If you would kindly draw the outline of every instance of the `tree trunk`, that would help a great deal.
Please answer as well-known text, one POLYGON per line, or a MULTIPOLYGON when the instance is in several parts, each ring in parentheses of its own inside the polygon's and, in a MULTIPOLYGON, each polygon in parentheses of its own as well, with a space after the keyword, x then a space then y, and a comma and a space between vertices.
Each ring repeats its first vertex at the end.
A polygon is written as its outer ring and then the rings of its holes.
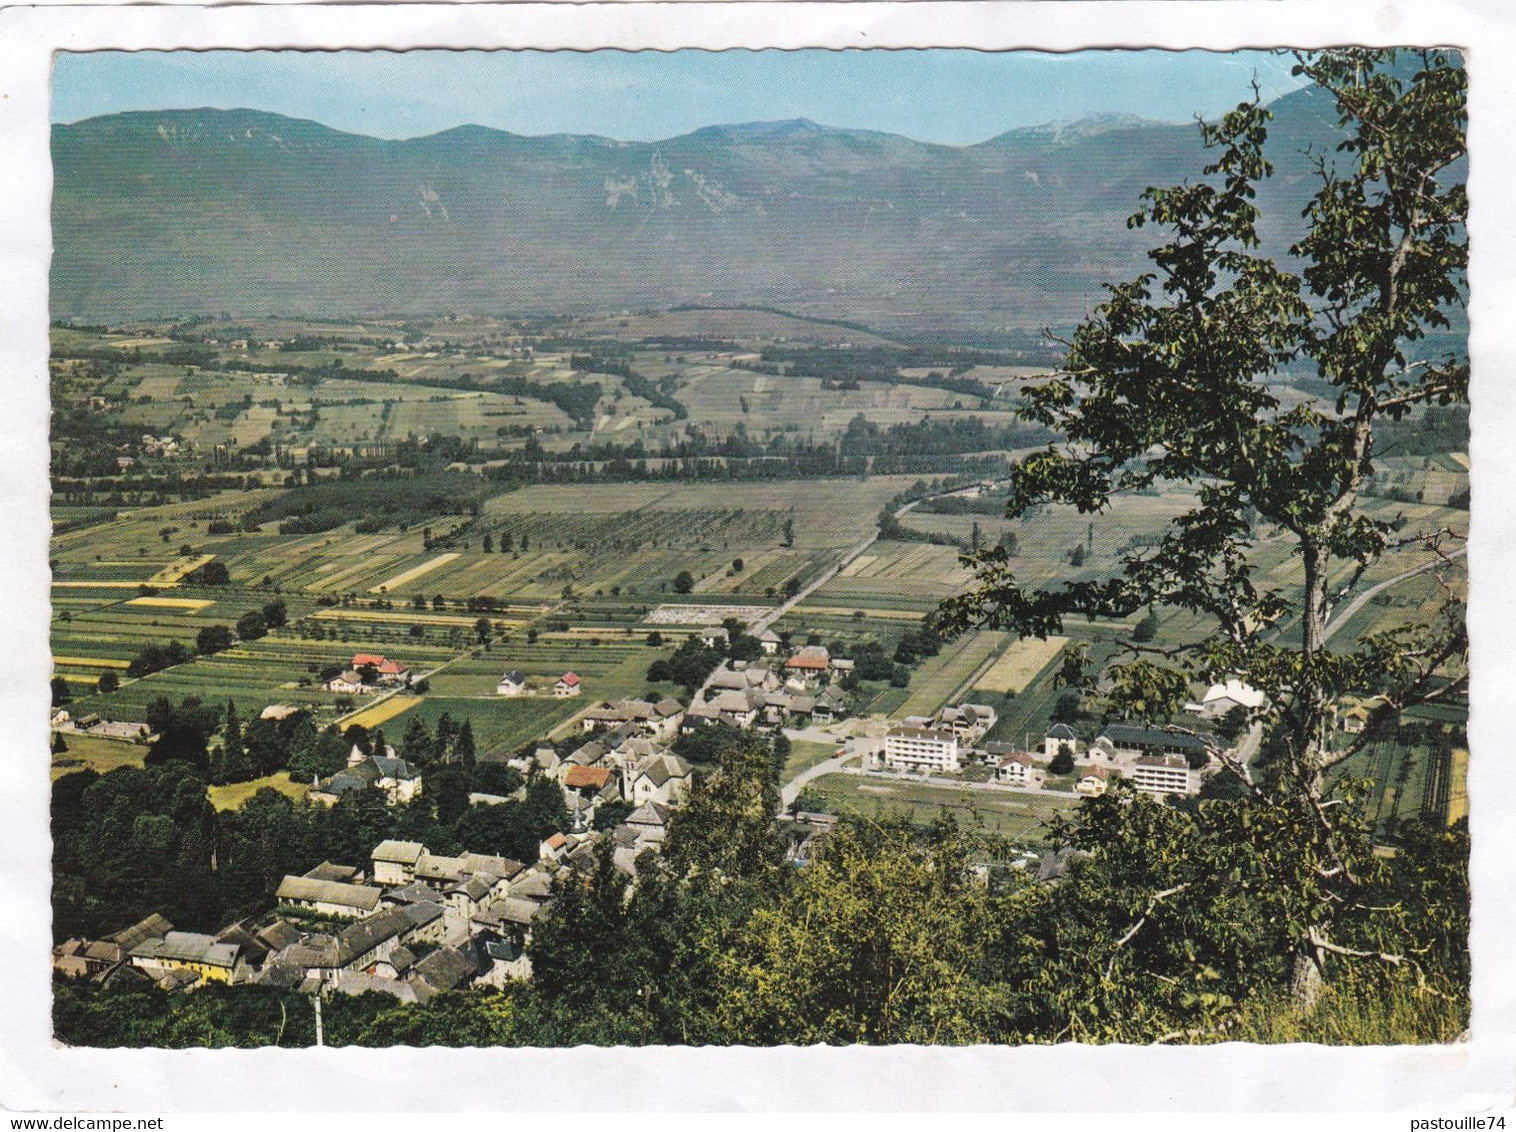
POLYGON ((1322 983, 1321 969, 1314 949, 1308 941, 1303 941, 1296 955, 1291 983, 1291 997, 1296 1008, 1305 1011, 1312 1009, 1317 1001, 1322 983))

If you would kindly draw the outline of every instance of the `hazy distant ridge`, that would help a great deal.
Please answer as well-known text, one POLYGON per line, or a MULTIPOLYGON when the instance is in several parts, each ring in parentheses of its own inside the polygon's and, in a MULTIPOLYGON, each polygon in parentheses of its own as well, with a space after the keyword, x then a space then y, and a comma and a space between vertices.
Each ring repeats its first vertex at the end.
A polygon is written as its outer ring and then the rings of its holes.
MULTIPOLYGON (((404 141, 378 140, 258 110, 133 111, 54 127, 55 313, 102 320, 209 311, 327 314, 455 310, 528 313, 659 307, 680 303, 763 303, 900 330, 1034 328, 1077 318, 1107 279, 1135 271, 1151 235, 1128 233, 1124 222, 1142 188, 1193 175, 1199 164, 1198 130, 1119 113, 1014 130, 973 146, 954 147, 800 120, 710 126, 656 143, 571 135, 527 136, 471 125, 404 141)), ((1316 92, 1307 88, 1276 102, 1278 183, 1268 191, 1302 201, 1310 186, 1299 148, 1336 143, 1316 92)))

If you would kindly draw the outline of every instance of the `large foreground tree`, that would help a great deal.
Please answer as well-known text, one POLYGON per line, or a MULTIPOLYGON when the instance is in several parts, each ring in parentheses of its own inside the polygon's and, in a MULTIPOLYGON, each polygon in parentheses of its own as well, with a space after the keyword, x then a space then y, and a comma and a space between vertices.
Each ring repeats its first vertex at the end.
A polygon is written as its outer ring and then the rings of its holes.
MULTIPOLYGON (((1428 335, 1447 330, 1466 287, 1465 71, 1449 52, 1346 50, 1300 56, 1296 68, 1334 101, 1344 139, 1334 152, 1313 154, 1318 182, 1288 259, 1262 255, 1256 187, 1273 172, 1264 152, 1271 113, 1254 100, 1201 129, 1214 158, 1197 181, 1146 192, 1132 224, 1165 230, 1148 272, 1117 286, 1072 337, 1063 371, 1027 390, 1026 417, 1060 432, 1065 440, 1024 460, 1011 474, 1009 516, 1052 503, 1097 516, 1121 508, 1123 496, 1156 490, 1194 500, 1154 547, 1128 552, 1105 575, 1034 587, 1019 580, 1001 547, 973 554, 978 584, 941 611, 949 628, 996 627, 1041 637, 1059 631, 1066 617, 1128 618, 1157 605, 1197 613, 1213 632, 1178 644, 1127 638, 1105 672, 1086 676, 1111 709, 1148 718, 1167 717, 1194 682, 1238 676, 1268 696, 1252 719, 1278 754, 1276 773, 1263 780, 1237 765, 1245 816, 1226 818, 1236 840, 1275 861, 1272 930, 1285 929, 1299 951, 1292 973, 1298 993, 1310 1000, 1329 966, 1362 963, 1427 978, 1420 941, 1351 926, 1370 913, 1374 867, 1348 785, 1333 770, 1408 706, 1462 694, 1466 679, 1466 634, 1454 563, 1466 531, 1408 528, 1403 519, 1364 505, 1363 490, 1375 472, 1375 434, 1427 406, 1466 402, 1468 367, 1462 349, 1434 349, 1428 335), (1393 554, 1412 566, 1417 554, 1445 584, 1435 613, 1414 625, 1329 649, 1337 611, 1369 570, 1393 554), (1263 538, 1285 538, 1300 569, 1295 584, 1268 581, 1254 569, 1263 538), (1350 744, 1333 739, 1337 712, 1349 694, 1370 704, 1368 727, 1350 744), (1315 376, 1331 393, 1292 406, 1276 391, 1289 377, 1315 376)), ((1130 933, 1150 931, 1164 904, 1184 902, 1199 887, 1180 880, 1131 894, 1130 933)))

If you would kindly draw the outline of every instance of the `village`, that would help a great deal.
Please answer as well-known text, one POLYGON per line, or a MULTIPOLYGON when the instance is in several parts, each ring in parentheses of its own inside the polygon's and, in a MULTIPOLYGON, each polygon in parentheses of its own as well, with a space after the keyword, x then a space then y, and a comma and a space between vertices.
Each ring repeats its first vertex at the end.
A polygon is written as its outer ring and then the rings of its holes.
MULTIPOLYGON (((673 749, 681 738, 716 726, 836 744, 835 754, 787 783, 779 817, 795 824, 790 856, 803 866, 810 842, 835 826, 835 815, 804 810, 804 785, 820 773, 953 783, 966 789, 1042 795, 1055 775, 1077 796, 1100 796, 1120 777, 1151 798, 1194 796, 1228 757, 1245 767, 1251 733, 1229 751, 1191 729, 1110 722, 1086 742, 1066 723, 1053 723, 1036 744, 985 741, 998 716, 993 706, 966 702, 895 721, 850 717, 842 683, 854 663, 809 643, 784 652, 781 638, 767 630, 757 635, 760 657, 722 660, 687 706, 680 699, 592 701, 567 725, 574 744, 545 742, 505 761, 523 784, 510 797, 471 791, 469 805, 490 807, 524 799, 530 782, 553 782, 563 793, 567 823, 540 841, 535 861, 512 860, 479 845, 448 856, 417 842, 386 838, 362 861, 328 861, 279 881, 264 914, 240 920, 213 934, 178 930, 159 912, 102 939, 70 938, 53 948, 55 971, 104 983, 146 979, 167 990, 189 990, 210 982, 276 987, 317 995, 378 992, 412 1004, 469 984, 493 986, 531 977, 530 943, 533 922, 571 877, 588 877, 603 854, 634 886, 644 853, 658 853, 669 825, 694 788, 697 770, 673 749)), ((425 795, 424 773, 378 736, 379 746, 353 744, 341 771, 311 783, 309 802, 329 808, 370 790, 388 807, 407 806, 425 795)), ((359 653, 332 681, 355 692, 405 689, 414 674, 379 653, 359 653)), ((550 680, 509 669, 495 687, 497 696, 582 696, 586 683, 570 671, 550 680)), ((1214 686, 1189 710, 1208 721, 1259 708, 1262 697, 1236 680, 1214 686)), ((1037 864, 1041 879, 1057 878, 1068 855, 1021 853, 1015 867, 1037 864)), ((732 622, 699 631, 700 644, 721 651, 745 631, 732 622)), ((286 717, 294 708, 270 706, 264 718, 286 717)))

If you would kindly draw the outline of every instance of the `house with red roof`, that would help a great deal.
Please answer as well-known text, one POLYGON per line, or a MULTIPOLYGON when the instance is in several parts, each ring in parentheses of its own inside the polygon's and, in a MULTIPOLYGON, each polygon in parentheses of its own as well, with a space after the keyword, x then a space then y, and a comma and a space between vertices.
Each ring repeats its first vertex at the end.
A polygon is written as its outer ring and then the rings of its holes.
POLYGON ((554 696, 576 696, 581 694, 582 690, 580 678, 572 672, 567 672, 554 684, 554 696))

